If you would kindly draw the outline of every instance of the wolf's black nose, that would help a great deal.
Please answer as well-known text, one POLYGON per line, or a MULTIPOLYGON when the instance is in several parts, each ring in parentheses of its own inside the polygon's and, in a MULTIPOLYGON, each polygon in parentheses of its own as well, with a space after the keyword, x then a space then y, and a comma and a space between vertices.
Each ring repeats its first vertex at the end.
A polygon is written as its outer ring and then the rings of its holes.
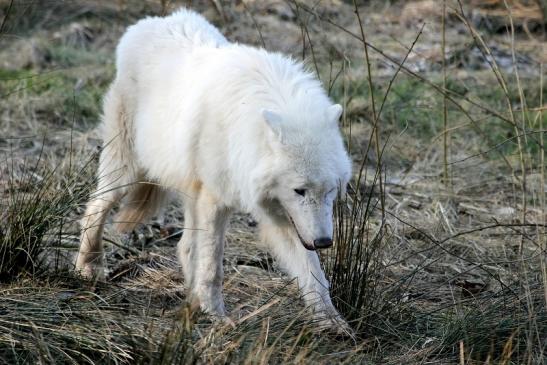
POLYGON ((330 238, 325 237, 321 238, 314 240, 314 245, 316 249, 319 249, 328 248, 332 246, 333 242, 331 238, 330 238))

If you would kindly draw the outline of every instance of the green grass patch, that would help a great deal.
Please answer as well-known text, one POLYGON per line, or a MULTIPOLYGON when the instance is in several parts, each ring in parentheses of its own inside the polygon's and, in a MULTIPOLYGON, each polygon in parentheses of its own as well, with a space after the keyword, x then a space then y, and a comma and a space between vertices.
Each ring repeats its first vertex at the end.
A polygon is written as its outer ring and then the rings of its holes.
MULTIPOLYGON (((496 149, 499 153, 489 153, 487 157, 498 159, 500 154, 511 155, 518 152, 517 134, 513 124, 494 115, 490 111, 510 120, 509 103, 512 108, 522 142, 524 152, 533 155, 540 151, 539 134, 547 129, 547 112, 540 118, 538 112, 531 109, 539 106, 541 94, 547 95, 547 86, 540 90, 537 78, 521 77, 520 81, 525 110, 521 112, 521 95, 514 75, 506 76, 508 90, 506 94, 497 81, 490 73, 478 72, 473 77, 447 78, 447 89, 451 92, 449 97, 462 106, 463 110, 449 101, 447 103, 449 128, 460 125, 467 125, 450 133, 452 138, 460 138, 479 146, 485 150, 496 149), (472 105, 466 98, 481 106, 472 105)), ((425 82, 411 76, 400 74, 392 85, 381 114, 380 129, 386 133, 404 133, 427 145, 443 133, 443 95, 425 82)), ((331 95, 334 100, 346 100, 348 107, 348 116, 352 122, 364 121, 372 124, 373 116, 368 83, 364 75, 361 79, 338 80, 332 88, 331 95), (352 114, 355 109, 357 114, 352 114)), ((376 110, 380 110, 390 79, 385 78, 381 81, 375 80, 374 90, 376 110)), ((440 74, 433 74, 429 79, 437 85, 443 85, 440 74)))
POLYGON ((21 98, 40 101, 36 108, 41 119, 47 122, 63 126, 72 125, 74 115, 79 119, 78 127, 88 128, 97 124, 102 107, 102 98, 113 76, 113 69, 109 68, 97 69, 94 75, 80 78, 78 69, 68 70, 57 70, 46 72, 39 72, 31 70, 19 70, 15 71, 0 69, 0 94, 11 102, 16 103, 21 98))

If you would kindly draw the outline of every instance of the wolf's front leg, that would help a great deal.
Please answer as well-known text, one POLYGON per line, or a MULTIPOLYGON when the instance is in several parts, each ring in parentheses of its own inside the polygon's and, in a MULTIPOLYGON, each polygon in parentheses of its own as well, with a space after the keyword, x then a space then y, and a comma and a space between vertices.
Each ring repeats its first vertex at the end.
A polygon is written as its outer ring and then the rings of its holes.
POLYGON ((196 213, 195 231, 196 237, 194 257, 196 262, 194 264, 193 293, 199 301, 201 309, 208 313, 222 317, 226 317, 226 313, 222 295, 223 273, 223 260, 225 233, 228 220, 230 213, 229 209, 219 204, 218 200, 206 190, 202 188, 200 191, 195 205, 196 213))
POLYGON ((304 248, 297 238, 291 233, 290 228, 281 228, 268 221, 260 222, 262 238, 267 244, 275 258, 281 266, 291 278, 296 278, 300 289, 307 306, 312 308, 321 326, 330 327, 340 332, 347 332, 349 328, 332 303, 329 291, 329 284, 321 267, 317 253, 304 248))

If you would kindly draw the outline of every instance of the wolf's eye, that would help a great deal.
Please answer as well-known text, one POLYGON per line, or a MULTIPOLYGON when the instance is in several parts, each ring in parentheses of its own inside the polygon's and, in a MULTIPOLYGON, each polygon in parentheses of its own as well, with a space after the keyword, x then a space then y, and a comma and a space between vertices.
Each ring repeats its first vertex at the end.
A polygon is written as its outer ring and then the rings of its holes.
POLYGON ((301 196, 305 196, 306 192, 306 190, 304 189, 294 189, 295 193, 301 196))

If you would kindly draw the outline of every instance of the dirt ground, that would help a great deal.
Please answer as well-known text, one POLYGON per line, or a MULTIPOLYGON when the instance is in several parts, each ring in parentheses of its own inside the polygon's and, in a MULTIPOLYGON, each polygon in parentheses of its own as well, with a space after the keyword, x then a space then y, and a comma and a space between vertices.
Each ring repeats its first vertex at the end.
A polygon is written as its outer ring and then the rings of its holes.
MULTIPOLYGON (((0 279, 0 363, 366 363, 544 363, 547 340, 547 297, 544 135, 547 125, 545 106, 547 47, 543 1, 473 1, 447 1, 444 59, 442 44, 442 1, 368 1, 363 3, 337 0, 309 1, 252 0, 240 1, 8 1, 0 2, 0 102, 0 192, 2 196, 0 235, 12 234, 12 213, 32 199, 47 203, 55 193, 71 197, 62 212, 43 216, 49 221, 39 254, 47 269, 24 270, 0 279), (356 338, 342 338, 315 330, 294 283, 285 278, 258 240, 256 222, 245 214, 234 214, 226 241, 224 290, 227 307, 238 326, 233 330, 187 310, 183 278, 174 251, 185 226, 179 204, 174 201, 162 215, 124 236, 106 227, 108 279, 104 282, 89 283, 72 274, 71 267, 79 238, 78 220, 93 184, 100 139, 96 127, 100 121, 101 99, 114 75, 114 49, 125 28, 143 16, 166 14, 182 5, 195 9, 220 28, 228 39, 292 55, 317 72, 332 98, 346 107, 341 123, 354 161, 355 178, 350 189, 360 196, 350 197, 370 202, 358 241, 368 255, 358 257, 371 272, 348 281, 334 281, 333 292, 356 330, 356 338), (369 83, 363 34, 367 40, 372 87, 369 83), (376 122, 379 146, 372 136, 376 122)), ((341 249, 323 255, 330 278, 336 270, 353 270, 335 260, 341 249)))

